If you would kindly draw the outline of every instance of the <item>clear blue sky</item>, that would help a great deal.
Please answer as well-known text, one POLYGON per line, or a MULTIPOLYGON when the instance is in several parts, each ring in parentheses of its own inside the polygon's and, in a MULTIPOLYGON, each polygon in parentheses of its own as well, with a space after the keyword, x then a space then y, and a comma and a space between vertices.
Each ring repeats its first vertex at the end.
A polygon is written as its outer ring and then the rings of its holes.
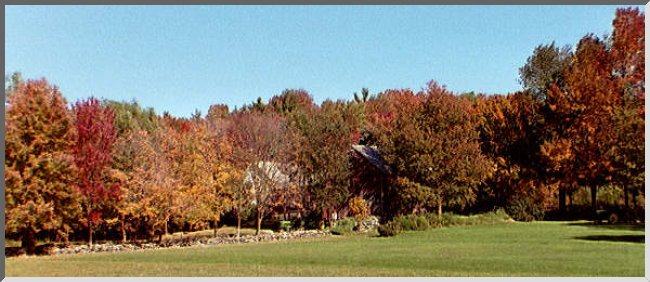
POLYGON ((210 104, 225 103, 232 108, 252 101, 260 96, 265 100, 287 88, 305 88, 320 102, 326 99, 350 98, 363 87, 368 87, 372 93, 392 88, 422 89, 429 80, 435 80, 456 92, 508 93, 520 89, 518 70, 539 43, 574 44, 586 33, 601 35, 610 32, 616 6, 311 6, 7 6, 5 12, 5 75, 19 70, 27 78, 45 77, 60 88, 69 102, 91 96, 120 100, 136 99, 142 106, 152 106, 159 114, 166 110, 177 116, 189 116, 196 108, 205 113, 210 104))

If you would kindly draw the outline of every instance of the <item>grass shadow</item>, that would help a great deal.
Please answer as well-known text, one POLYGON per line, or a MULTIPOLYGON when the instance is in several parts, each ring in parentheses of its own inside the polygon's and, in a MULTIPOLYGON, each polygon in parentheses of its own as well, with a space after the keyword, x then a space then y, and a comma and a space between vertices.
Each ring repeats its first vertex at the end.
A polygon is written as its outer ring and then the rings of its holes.
POLYGON ((645 243, 645 235, 591 235, 589 236, 582 236, 574 237, 574 239, 582 240, 595 241, 603 241, 620 242, 641 243, 645 243))
POLYGON ((639 231, 645 231, 645 224, 631 224, 627 223, 617 224, 609 224, 605 223, 599 224, 592 222, 574 222, 570 223, 567 223, 567 225, 574 226, 582 226, 594 228, 614 230, 618 230, 639 231))

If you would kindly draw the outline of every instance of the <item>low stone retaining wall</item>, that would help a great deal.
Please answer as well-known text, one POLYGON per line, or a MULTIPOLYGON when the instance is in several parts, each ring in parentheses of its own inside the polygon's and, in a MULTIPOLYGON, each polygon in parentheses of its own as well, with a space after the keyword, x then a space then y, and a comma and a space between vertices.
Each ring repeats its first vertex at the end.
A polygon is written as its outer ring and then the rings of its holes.
POLYGON ((104 244, 93 244, 92 250, 86 245, 52 246, 45 253, 54 255, 71 254, 102 252, 113 252, 155 249, 171 248, 192 247, 196 246, 203 247, 215 245, 230 244, 240 244, 269 241, 279 241, 297 239, 316 238, 329 236, 332 234, 328 231, 322 231, 310 230, 308 231, 280 232, 271 234, 267 233, 259 236, 251 235, 242 236, 238 239, 235 237, 226 235, 214 237, 192 237, 188 236, 181 239, 179 238, 170 240, 166 240, 160 243, 151 243, 135 244, 131 243, 119 244, 108 243, 104 244))

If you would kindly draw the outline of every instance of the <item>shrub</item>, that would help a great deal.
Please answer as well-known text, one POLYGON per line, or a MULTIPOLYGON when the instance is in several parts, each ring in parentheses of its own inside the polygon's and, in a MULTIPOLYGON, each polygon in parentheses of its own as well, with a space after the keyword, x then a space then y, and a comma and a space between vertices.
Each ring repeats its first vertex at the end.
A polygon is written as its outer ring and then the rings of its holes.
POLYGON ((518 221, 528 221, 539 220, 543 219, 544 215, 544 209, 543 204, 537 203, 532 198, 526 197, 522 197, 510 200, 507 209, 507 213, 514 219, 518 221))
POLYGON ((385 237, 394 236, 400 233, 401 231, 401 225, 394 221, 391 221, 387 223, 379 226, 377 230, 380 236, 385 237))
POLYGON ((431 213, 423 215, 405 215, 396 217, 388 223, 379 226, 378 231, 381 236, 393 236, 403 231, 423 231, 432 227, 455 226, 504 223, 511 219, 509 215, 503 210, 499 210, 487 213, 468 216, 458 215, 451 213, 443 213, 441 217, 436 214, 431 213))
POLYGON ((443 213, 442 216, 442 221, 444 222, 443 226, 448 226, 463 225, 465 224, 465 220, 461 217, 452 213, 443 213))
POLYGON ((348 234, 353 233, 354 228, 357 224, 354 218, 343 218, 343 219, 336 221, 333 228, 331 230, 332 234, 340 235, 344 235, 348 234))
POLYGON ((429 230, 430 226, 429 222, 425 216, 421 215, 416 217, 416 229, 414 230, 421 231, 429 230))
POLYGON ((500 209, 492 212, 468 216, 456 215, 452 213, 443 213, 441 218, 437 214, 431 213, 427 214, 426 217, 431 227, 456 226, 468 225, 489 224, 503 223, 512 218, 502 209, 500 209))
POLYGON ((445 225, 444 219, 438 216, 437 214, 433 213, 429 213, 425 215, 425 216, 429 223, 430 227, 441 227, 445 225))
POLYGON ((349 206, 351 215, 358 221, 359 221, 363 220, 367 218, 369 214, 367 204, 365 200, 361 197, 354 197, 349 201, 348 206, 349 206))
POLYGON ((492 224, 505 222, 511 219, 511 217, 506 213, 504 209, 500 208, 496 210, 495 211, 483 214, 481 214, 483 217, 483 223, 487 223, 492 224))
POLYGON ((422 215, 419 216, 411 214, 409 215, 399 216, 393 219, 393 223, 394 222, 399 225, 401 231, 423 231, 429 229, 430 225, 429 221, 426 216, 422 215))
POLYGON ((393 220, 395 221, 400 225, 400 229, 404 231, 409 231, 418 229, 417 228, 416 215, 407 215, 405 216, 400 216, 393 220))
POLYGON ((278 230, 283 231, 290 231, 290 230, 293 226, 293 222, 291 221, 279 221, 278 224, 278 230))

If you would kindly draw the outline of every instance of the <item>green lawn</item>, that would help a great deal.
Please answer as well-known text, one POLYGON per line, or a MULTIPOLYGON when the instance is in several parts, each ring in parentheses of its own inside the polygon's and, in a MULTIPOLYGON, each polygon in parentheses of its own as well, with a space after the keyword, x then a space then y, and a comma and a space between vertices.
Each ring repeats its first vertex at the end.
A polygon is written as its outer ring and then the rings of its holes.
POLYGON ((644 229, 627 226, 595 226, 584 223, 550 222, 536 222, 444 228, 421 232, 411 232, 388 238, 371 238, 364 236, 337 237, 299 241, 291 241, 178 249, 138 251, 134 252, 10 258, 6 259, 6 276, 13 276, 640 276, 644 276, 644 229))

